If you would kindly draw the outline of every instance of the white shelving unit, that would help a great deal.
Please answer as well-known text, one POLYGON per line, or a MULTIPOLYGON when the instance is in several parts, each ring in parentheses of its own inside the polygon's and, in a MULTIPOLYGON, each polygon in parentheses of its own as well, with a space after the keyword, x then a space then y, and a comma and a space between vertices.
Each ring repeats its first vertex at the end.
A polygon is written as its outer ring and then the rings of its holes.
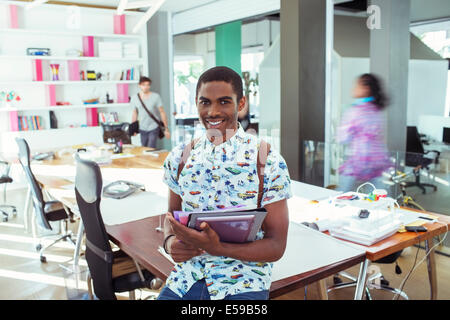
MULTIPOLYGON (((0 91, 16 91, 21 98, 20 102, 14 101, 11 107, 4 107, 0 101, 0 153, 14 153, 18 150, 13 139, 19 136, 27 139, 32 150, 43 150, 50 142, 52 147, 65 146, 86 142, 99 142, 102 138, 102 127, 86 127, 87 119, 87 109, 96 108, 101 112, 118 112, 120 122, 130 122, 132 110, 128 103, 117 103, 118 84, 128 85, 128 96, 138 93, 138 80, 124 80, 68 81, 68 61, 78 61, 81 71, 93 70, 104 75, 110 73, 110 79, 115 79, 117 74, 130 68, 140 69, 142 75, 148 75, 147 32, 145 26, 136 34, 114 34, 114 20, 115 10, 80 7, 78 30, 67 24, 71 14, 68 6, 45 4, 30 10, 23 10, 26 3, 15 1, 0 1, 0 17, 9 17, 9 5, 16 5, 19 11, 19 28, 10 28, 9 19, 0 19, 0 91), (104 41, 139 44, 140 57, 126 58, 114 58, 98 57, 97 47, 99 41, 104 41), (17 112, 18 116, 40 116, 43 121, 43 130, 11 131, 10 126, 10 112, 17 112), (95 57, 68 56, 68 50, 83 51, 83 39, 86 35, 94 37, 95 57), (48 86, 55 86, 56 101, 69 102, 71 105, 49 106, 46 98, 48 86), (44 73, 44 81, 33 81, 33 60, 41 60, 44 73), (26 48, 50 48, 52 56, 26 56, 26 48), (51 81, 49 63, 60 63, 60 81, 51 81), (58 129, 50 129, 50 111, 54 112, 58 121, 58 129), (100 104, 86 105, 82 101, 96 97, 100 98, 100 104), (114 103, 106 103, 107 92, 114 103)), ((140 12, 126 12, 126 29, 129 33, 144 13, 140 12)))
POLYGON ((21 112, 22 111, 30 111, 35 110, 48 111, 52 110, 53 111, 60 111, 71 110, 91 108, 95 107, 96 108, 124 108, 129 107, 129 103, 118 103, 114 104, 93 104, 73 105, 51 106, 38 106, 16 107, 10 107, 0 108, 0 113, 5 113, 15 111, 21 112))

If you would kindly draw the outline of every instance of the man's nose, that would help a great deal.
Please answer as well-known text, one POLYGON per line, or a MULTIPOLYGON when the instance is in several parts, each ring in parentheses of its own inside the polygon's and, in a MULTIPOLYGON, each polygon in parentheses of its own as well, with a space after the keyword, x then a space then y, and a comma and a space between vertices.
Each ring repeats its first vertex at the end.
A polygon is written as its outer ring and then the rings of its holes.
POLYGON ((210 110, 209 108, 208 116, 213 118, 214 117, 219 117, 221 113, 221 107, 219 103, 213 103, 211 106, 210 110))

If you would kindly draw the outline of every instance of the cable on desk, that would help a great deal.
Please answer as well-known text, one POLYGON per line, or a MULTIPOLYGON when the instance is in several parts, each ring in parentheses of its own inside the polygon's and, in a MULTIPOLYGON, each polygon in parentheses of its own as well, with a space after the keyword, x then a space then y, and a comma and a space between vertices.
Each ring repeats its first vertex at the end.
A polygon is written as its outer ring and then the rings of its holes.
MULTIPOLYGON (((446 227, 446 231, 445 235, 441 241, 432 247, 429 251, 420 262, 416 265, 415 266, 416 260, 415 262, 412 269, 410 271, 406 277, 405 277, 400 286, 400 291, 402 291, 406 282, 412 273, 422 264, 435 248, 445 241, 446 238, 449 230, 448 225, 447 223, 443 223, 437 221, 437 223, 444 224, 446 227)), ((399 298, 399 293, 395 294, 392 300, 398 300, 399 298)), ((417 255, 420 248, 421 247, 419 247, 416 254, 416 258, 417 260, 417 255)))

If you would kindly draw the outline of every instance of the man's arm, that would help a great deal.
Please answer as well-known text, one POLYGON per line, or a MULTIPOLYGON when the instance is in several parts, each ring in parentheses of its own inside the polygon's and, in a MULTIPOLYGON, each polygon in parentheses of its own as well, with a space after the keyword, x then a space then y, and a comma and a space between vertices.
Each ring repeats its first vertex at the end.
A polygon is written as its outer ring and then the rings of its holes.
POLYGON ((167 116, 165 112, 163 107, 161 106, 160 105, 159 109, 161 117, 161 121, 162 121, 166 129, 165 132, 165 137, 168 139, 170 139, 170 133, 169 129, 167 116))
POLYGON ((255 241, 250 243, 238 244, 226 243, 220 242, 218 235, 205 221, 201 226, 202 230, 201 232, 186 227, 179 223, 169 214, 166 219, 171 226, 178 239, 194 247, 201 248, 210 254, 216 256, 224 256, 244 261, 263 262, 273 262, 278 260, 283 256, 286 246, 289 222, 288 213, 287 200, 285 199, 274 203, 266 205, 265 208, 268 212, 264 222, 263 229, 265 233, 264 239, 255 241))
POLYGON ((138 113, 136 108, 134 108, 132 112, 132 122, 134 122, 138 120, 138 113))

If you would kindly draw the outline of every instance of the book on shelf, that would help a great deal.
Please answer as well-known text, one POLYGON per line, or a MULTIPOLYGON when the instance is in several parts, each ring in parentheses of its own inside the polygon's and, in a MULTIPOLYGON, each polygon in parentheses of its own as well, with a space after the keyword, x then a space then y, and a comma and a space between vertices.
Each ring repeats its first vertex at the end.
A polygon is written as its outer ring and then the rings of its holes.
POLYGON ((118 113, 116 112, 100 112, 99 115, 99 119, 100 123, 105 124, 119 123, 118 113))
POLYGON ((43 129, 42 124, 42 120, 41 116, 18 116, 18 131, 28 131, 41 130, 43 129))

